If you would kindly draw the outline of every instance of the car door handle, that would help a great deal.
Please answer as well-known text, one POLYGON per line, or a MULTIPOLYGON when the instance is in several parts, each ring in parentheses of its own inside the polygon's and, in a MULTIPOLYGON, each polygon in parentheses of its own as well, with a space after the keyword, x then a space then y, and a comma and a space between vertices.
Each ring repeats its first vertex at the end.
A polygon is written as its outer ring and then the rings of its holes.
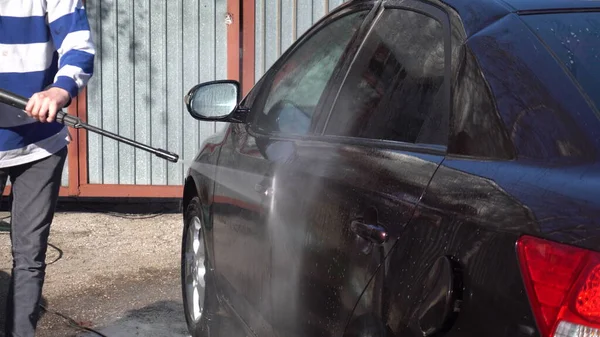
POLYGON ((388 238, 388 234, 384 227, 377 224, 368 224, 361 220, 353 220, 351 224, 350 228, 352 232, 361 237, 375 244, 381 245, 386 242, 388 238))

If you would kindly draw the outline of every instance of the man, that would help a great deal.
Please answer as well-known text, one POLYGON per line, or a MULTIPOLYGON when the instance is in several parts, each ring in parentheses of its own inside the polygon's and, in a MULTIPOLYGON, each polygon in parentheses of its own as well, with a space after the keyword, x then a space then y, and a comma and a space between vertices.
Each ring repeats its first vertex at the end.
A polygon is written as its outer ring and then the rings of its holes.
POLYGON ((40 310, 39 306, 45 275, 45 259, 50 228, 54 215, 69 138, 66 127, 54 121, 58 110, 67 106, 88 82, 93 72, 95 49, 91 38, 87 14, 80 0, 0 0, 0 88, 30 98, 25 112, 0 104, 0 188, 10 178, 12 189, 11 234, 13 265, 6 312, 6 336, 34 337, 40 310))

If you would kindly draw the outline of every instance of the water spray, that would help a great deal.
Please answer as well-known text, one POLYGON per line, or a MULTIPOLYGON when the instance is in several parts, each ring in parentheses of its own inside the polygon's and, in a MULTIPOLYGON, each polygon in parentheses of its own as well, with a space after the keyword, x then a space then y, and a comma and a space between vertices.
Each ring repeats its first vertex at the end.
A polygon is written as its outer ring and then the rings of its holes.
MULTIPOLYGON (((177 164, 179 159, 178 155, 165 150, 152 147, 135 141, 105 130, 95 127, 83 122, 77 117, 70 115, 60 109, 56 116, 56 121, 60 123, 76 129, 84 129, 132 146, 145 151, 152 153, 161 158, 177 164)), ((11 106, 24 111, 28 103, 28 99, 13 93, 0 89, 0 102, 11 106)))

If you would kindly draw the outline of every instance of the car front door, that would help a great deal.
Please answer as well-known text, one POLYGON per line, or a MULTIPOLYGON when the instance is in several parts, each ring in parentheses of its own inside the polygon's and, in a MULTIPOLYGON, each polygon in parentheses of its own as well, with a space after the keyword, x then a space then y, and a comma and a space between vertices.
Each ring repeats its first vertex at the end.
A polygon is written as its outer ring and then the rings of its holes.
POLYGON ((215 273, 221 296, 229 306, 256 335, 271 336, 276 334, 271 324, 278 308, 273 308, 272 299, 283 291, 274 275, 271 256, 282 253, 272 243, 286 241, 286 234, 280 232, 280 224, 274 210, 274 201, 278 194, 274 174, 278 166, 294 157, 294 144, 284 138, 289 135, 308 136, 314 132, 320 112, 327 103, 322 99, 344 65, 348 63, 355 42, 354 38, 364 23, 372 7, 367 3, 347 6, 331 15, 306 34, 272 67, 240 105, 244 109, 249 109, 250 125, 240 124, 234 125, 222 148, 219 160, 212 208, 215 273))
POLYGON ((292 336, 341 336, 353 312, 374 314, 372 307, 381 307, 382 295, 376 287, 366 287, 378 283, 378 271, 405 226, 410 220, 418 202, 446 153, 450 94, 449 67, 446 56, 450 52, 446 37, 449 32, 447 21, 440 11, 428 6, 407 7, 410 1, 403 1, 402 7, 386 3, 377 16, 349 69, 339 90, 334 93, 335 101, 317 136, 309 139, 298 139, 290 142, 295 154, 285 165, 279 165, 275 172, 275 195, 272 208, 274 232, 279 236, 273 241, 272 270, 272 304, 277 309, 274 324, 279 335, 292 336))

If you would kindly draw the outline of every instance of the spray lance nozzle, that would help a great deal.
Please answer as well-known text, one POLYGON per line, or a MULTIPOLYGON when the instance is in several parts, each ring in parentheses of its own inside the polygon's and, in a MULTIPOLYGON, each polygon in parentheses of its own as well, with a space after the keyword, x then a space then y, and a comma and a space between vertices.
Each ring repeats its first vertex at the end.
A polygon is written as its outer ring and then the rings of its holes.
MULTIPOLYGON (((154 154, 159 157, 175 163, 177 163, 179 159, 178 155, 165 150, 152 147, 99 128, 92 126, 81 121, 78 117, 70 115, 61 110, 57 112, 56 121, 62 124, 78 129, 84 129, 130 145, 154 154)), ((10 92, 0 89, 0 102, 24 111, 29 100, 26 98, 10 92)))

